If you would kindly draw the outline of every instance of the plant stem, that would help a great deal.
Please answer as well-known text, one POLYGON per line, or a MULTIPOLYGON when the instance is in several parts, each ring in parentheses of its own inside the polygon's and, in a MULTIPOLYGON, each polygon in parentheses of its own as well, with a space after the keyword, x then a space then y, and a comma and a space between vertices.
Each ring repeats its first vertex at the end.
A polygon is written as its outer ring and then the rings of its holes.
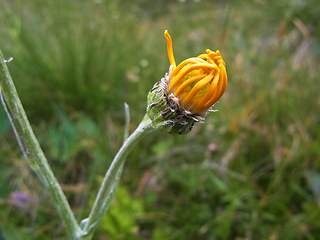
POLYGON ((146 135, 152 131, 153 129, 151 121, 146 115, 143 120, 138 127, 125 141, 119 151, 116 155, 105 176, 96 199, 93 207, 88 219, 82 220, 83 230, 81 240, 90 240, 92 237, 94 232, 102 218, 105 214, 110 204, 119 181, 123 166, 125 162, 126 158, 128 154, 136 143, 146 135))
POLYGON ((47 189, 50 197, 62 220, 71 239, 77 239, 80 229, 68 202, 59 184, 52 171, 32 129, 19 98, 2 53, 0 49, 0 86, 1 100, 12 126, 22 151, 29 165, 41 180, 47 189))

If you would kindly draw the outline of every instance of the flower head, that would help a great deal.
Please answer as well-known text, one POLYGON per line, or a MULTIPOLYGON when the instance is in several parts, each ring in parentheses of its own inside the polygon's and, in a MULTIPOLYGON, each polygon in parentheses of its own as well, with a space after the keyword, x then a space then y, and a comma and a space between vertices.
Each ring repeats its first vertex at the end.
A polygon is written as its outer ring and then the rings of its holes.
POLYGON ((224 62, 219 51, 214 52, 208 49, 205 53, 195 57, 189 58, 183 61, 177 66, 173 55, 172 40, 168 32, 166 30, 164 33, 167 41, 167 50, 170 63, 169 72, 158 82, 155 85, 148 95, 148 103, 147 114, 156 128, 167 131, 170 133, 186 133, 192 129, 194 122, 202 121, 211 107, 222 97, 227 87, 227 75, 224 62))
POLYGON ((177 98, 181 108, 194 114, 202 115, 206 111, 221 98, 225 91, 227 86, 227 77, 224 60, 223 60, 219 51, 214 52, 208 49, 207 49, 205 54, 202 54, 196 57, 186 59, 177 66, 176 65, 173 53, 172 44, 172 40, 167 30, 164 32, 167 42, 167 48, 169 60, 172 67, 169 73, 168 88, 168 96, 172 98, 177 98))

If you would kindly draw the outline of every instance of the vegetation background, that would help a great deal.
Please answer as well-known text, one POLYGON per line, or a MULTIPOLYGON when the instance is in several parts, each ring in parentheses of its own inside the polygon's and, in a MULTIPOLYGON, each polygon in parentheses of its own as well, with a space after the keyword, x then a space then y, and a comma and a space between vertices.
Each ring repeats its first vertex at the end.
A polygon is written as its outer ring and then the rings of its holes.
MULTIPOLYGON (((6 58, 15 57, 9 67, 27 114, 55 173, 61 184, 79 221, 87 216, 95 198, 101 181, 114 155, 122 144, 124 127, 124 101, 131 106, 131 130, 135 129, 142 118, 146 107, 146 95, 156 81, 161 79, 169 67, 163 30, 168 29, 172 37, 177 62, 202 53, 205 49, 220 50, 227 64, 229 85, 225 95, 215 107, 219 111, 208 116, 205 124, 200 124, 188 135, 176 136, 154 133, 143 140, 128 157, 121 182, 111 207, 98 229, 95 240, 164 239, 181 240, 198 239, 211 240, 302 239, 315 240, 320 238, 320 82, 320 28, 319 24, 320 6, 316 0, 269 0, 215 1, 169 0, 159 1, 137 0, 67 0, 44 1, 40 0, 1 0, 0 5, 0 46, 6 58)), ((12 240, 17 239, 65 239, 65 231, 43 188, 24 160, 6 116, 1 107, 0 112, 0 239, 12 240)))

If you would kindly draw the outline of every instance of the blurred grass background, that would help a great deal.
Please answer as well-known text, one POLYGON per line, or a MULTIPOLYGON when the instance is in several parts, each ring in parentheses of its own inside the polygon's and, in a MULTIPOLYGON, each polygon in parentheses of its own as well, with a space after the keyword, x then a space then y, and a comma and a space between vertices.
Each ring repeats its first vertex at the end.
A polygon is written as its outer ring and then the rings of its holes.
MULTIPOLYGON (((188 135, 180 136, 153 134, 144 139, 129 156, 122 179, 111 208, 99 227, 94 239, 101 240, 150 239, 154 240, 171 239, 176 240, 199 239, 221 240, 230 239, 244 240, 259 239, 320 239, 320 95, 320 63, 320 6, 316 0, 280 0, 206 1, 90 0, 68 0, 43 1, 2 0, 0 4, 0 47, 6 58, 15 57, 9 68, 26 111, 51 165, 65 192, 78 219, 83 219, 88 215, 105 172, 123 140, 124 114, 123 103, 127 102, 131 108, 131 130, 134 130, 144 115, 147 93, 169 68, 163 31, 168 29, 173 39, 175 57, 177 62, 200 53, 207 49, 220 50, 227 64, 229 85, 226 93, 216 107, 219 111, 208 116, 205 124, 199 125, 188 135)), ((64 229, 47 196, 33 172, 26 165, 2 107, 0 113, 0 239, 65 239, 64 229)))

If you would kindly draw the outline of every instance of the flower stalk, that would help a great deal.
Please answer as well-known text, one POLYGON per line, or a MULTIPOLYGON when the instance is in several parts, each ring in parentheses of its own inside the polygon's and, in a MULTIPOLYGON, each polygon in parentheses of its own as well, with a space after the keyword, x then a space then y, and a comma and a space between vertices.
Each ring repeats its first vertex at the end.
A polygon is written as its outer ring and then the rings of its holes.
POLYGON ((118 184, 127 155, 132 149, 135 144, 154 129, 151 121, 148 116, 145 116, 143 120, 135 131, 127 138, 118 152, 115 157, 105 176, 96 199, 93 207, 88 219, 84 219, 81 224, 82 230, 82 235, 81 240, 90 240, 92 237, 94 232, 102 218, 105 214, 109 207, 114 194, 118 184))

